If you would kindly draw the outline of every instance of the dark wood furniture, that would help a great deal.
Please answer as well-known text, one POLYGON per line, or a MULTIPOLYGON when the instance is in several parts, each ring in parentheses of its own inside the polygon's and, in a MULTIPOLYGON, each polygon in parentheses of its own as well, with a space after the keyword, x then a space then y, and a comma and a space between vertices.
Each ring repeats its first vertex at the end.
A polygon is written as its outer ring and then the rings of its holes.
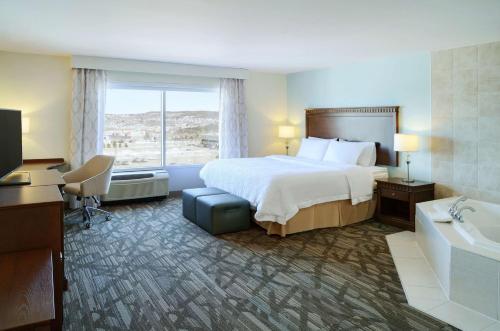
POLYGON ((0 308, 0 330, 50 330, 55 323, 54 289, 53 274, 52 253, 50 249, 42 249, 0 254, 0 308))
POLYGON ((66 165, 64 158, 50 158, 48 159, 23 159, 23 165, 16 170, 19 171, 43 170, 57 169, 66 165))
POLYGON ((322 108, 306 109, 306 137, 312 136, 322 138, 340 138, 351 141, 358 141, 375 142, 377 151, 377 165, 394 166, 398 166, 398 153, 394 151, 394 134, 398 132, 398 106, 392 106, 388 107, 338 108, 322 108))
POLYGON ((401 178, 390 178, 386 180, 376 180, 377 184, 377 219, 381 222, 403 228, 408 230, 415 231, 415 213, 416 203, 432 200, 434 199, 434 183, 419 181, 412 183, 404 183, 401 178))
MULTIPOLYGON (((64 273, 64 257, 63 228, 64 208, 63 199, 59 187, 63 184, 61 174, 58 175, 56 170, 39 170, 31 172, 32 180, 31 185, 4 187, 0 187, 0 253, 9 253, 28 250, 47 248, 51 250, 52 257, 54 290, 55 318, 53 329, 60 330, 62 326, 62 293, 65 286, 64 273)), ((0 310, 5 309, 1 305, 0 310)))

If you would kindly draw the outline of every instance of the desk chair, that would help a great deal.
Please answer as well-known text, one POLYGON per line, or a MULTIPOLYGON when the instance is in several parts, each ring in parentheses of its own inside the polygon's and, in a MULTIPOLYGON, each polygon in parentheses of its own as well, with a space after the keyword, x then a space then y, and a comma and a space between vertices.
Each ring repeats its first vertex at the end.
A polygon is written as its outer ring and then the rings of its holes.
POLYGON ((96 212, 104 214, 107 220, 111 220, 111 214, 104 210, 88 205, 88 200, 91 199, 98 205, 98 201, 97 196, 107 194, 109 190, 112 172, 112 168, 114 161, 114 157, 105 155, 96 155, 81 167, 77 169, 64 174, 63 178, 66 183, 63 189, 65 193, 76 196, 78 201, 82 201, 82 205, 77 211, 82 211, 83 220, 84 224, 87 229, 91 227, 92 217, 96 212))

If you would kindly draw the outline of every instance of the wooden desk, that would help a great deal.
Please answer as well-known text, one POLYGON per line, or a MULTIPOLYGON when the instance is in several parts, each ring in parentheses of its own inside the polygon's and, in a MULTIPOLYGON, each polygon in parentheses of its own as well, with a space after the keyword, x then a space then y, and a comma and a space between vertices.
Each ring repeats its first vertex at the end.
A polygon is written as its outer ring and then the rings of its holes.
POLYGON ((55 321, 53 271, 52 258, 52 254, 50 249, 39 249, 34 250, 0 254, 0 330, 5 330, 17 328, 21 328, 24 330, 49 330, 55 321))
POLYGON ((55 329, 59 331, 62 327, 62 295, 64 284, 64 238, 63 231, 64 209, 63 199, 59 189, 60 177, 55 176, 54 172, 45 170, 35 174, 31 185, 4 187, 0 187, 0 253, 46 248, 50 249, 52 253, 55 312, 55 329), (44 171, 47 177, 43 179, 44 171))
POLYGON ((46 170, 57 169, 65 166, 66 164, 63 158, 52 158, 50 159, 27 159, 23 160, 23 165, 16 171, 21 171, 42 170, 46 170))

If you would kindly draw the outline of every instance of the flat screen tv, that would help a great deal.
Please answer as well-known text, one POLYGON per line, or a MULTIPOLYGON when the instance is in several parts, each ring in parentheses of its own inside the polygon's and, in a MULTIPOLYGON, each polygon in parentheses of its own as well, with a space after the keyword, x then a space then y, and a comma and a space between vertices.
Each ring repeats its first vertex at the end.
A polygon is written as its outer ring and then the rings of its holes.
POLYGON ((0 179, 1 179, 22 165, 22 132, 21 111, 17 110, 0 109, 0 179))

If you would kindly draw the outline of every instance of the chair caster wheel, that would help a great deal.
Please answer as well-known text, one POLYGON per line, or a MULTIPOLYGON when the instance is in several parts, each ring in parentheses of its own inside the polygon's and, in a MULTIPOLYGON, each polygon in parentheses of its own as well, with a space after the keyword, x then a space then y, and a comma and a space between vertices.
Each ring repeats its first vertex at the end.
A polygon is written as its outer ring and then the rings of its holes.
POLYGON ((111 221, 112 217, 109 215, 108 214, 105 218, 106 221, 111 221))
POLYGON ((90 229, 91 227, 91 223, 90 222, 86 222, 84 225, 86 229, 90 229))

